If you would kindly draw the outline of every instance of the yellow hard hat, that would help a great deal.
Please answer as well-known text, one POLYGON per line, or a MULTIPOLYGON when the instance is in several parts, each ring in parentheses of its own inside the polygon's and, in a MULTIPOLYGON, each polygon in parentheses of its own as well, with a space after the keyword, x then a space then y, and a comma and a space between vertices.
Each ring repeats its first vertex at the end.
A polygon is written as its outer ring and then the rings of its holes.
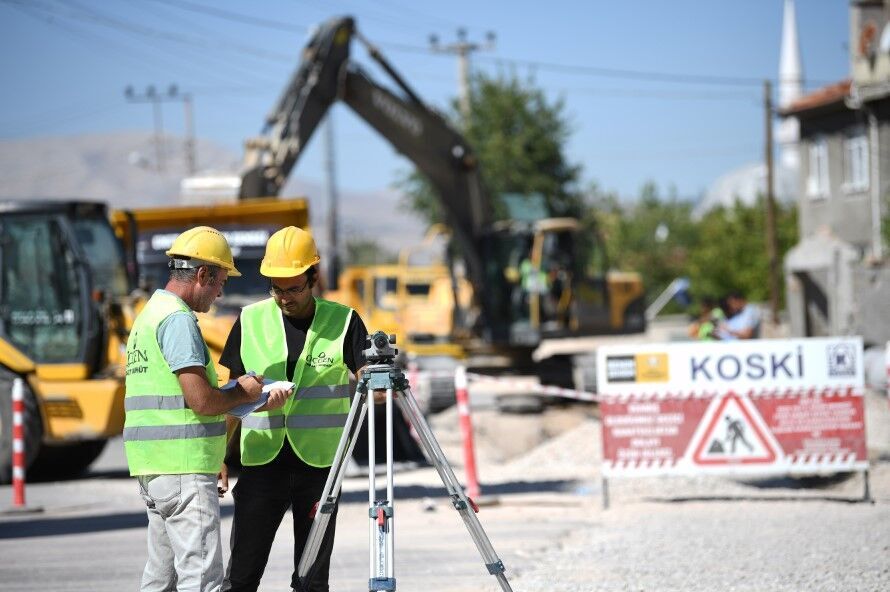
POLYGON ((260 273, 264 276, 272 278, 295 277, 305 272, 312 266, 318 263, 320 259, 313 237, 309 232, 293 226, 288 226, 276 232, 268 239, 264 257, 261 264, 260 273))
POLYGON ((165 254, 169 257, 175 257, 196 259, 211 265, 215 265, 227 270, 229 276, 236 277, 241 275, 235 267, 230 247, 222 233, 215 229, 207 226, 200 226, 188 230, 182 233, 175 239, 170 248, 165 254))

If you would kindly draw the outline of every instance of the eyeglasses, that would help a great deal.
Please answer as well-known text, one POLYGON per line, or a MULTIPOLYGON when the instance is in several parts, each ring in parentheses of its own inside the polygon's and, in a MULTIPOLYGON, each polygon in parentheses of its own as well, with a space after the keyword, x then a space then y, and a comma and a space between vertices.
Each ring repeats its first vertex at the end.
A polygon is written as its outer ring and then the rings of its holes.
POLYGON ((271 296, 280 298, 283 297, 294 297, 304 292, 309 286, 310 282, 306 281, 302 287, 294 287, 287 289, 283 289, 271 284, 269 292, 271 296))

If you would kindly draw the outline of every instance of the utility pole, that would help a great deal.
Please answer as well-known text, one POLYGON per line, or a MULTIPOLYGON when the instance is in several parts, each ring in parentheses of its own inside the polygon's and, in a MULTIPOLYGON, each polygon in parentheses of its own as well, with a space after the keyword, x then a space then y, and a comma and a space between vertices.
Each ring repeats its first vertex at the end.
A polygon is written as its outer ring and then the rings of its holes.
POLYGON ((458 56, 458 94, 461 113, 465 123, 469 123, 470 113, 470 105, 469 56, 472 52, 480 50, 492 50, 495 45, 496 35, 491 30, 486 33, 486 42, 482 44, 467 41, 467 34, 465 28, 458 28, 457 33, 457 41, 447 45, 440 45, 438 37, 434 34, 429 36, 429 42, 433 52, 454 54, 458 56))
POLYGON ((765 80, 764 85, 765 132, 765 152, 766 186, 765 204, 766 208, 766 246, 769 270, 769 282, 771 317, 773 324, 777 324, 779 320, 779 299, 780 283, 778 253, 778 241, 776 223, 776 208, 773 187, 774 183, 773 158, 773 144, 772 131, 773 127, 772 86, 770 80, 765 80))
POLYGON ((338 232, 338 197, 335 173, 335 151, 333 121, 333 114, 330 110, 327 115, 325 126, 325 138, 326 142, 325 161, 327 181, 328 199, 327 234, 329 252, 328 256, 327 279, 327 290, 336 289, 340 268, 338 232))
POLYGON ((189 175, 194 175, 197 169, 196 156, 195 132, 194 125, 192 97, 190 93, 186 93, 181 96, 184 105, 185 127, 186 132, 185 143, 185 147, 186 169, 189 175))
POLYGON ((153 85, 149 85, 143 93, 136 93, 131 84, 126 87, 124 93, 126 99, 132 103, 151 103, 153 107, 154 125, 154 140, 156 151, 156 168, 160 173, 166 169, 166 156, 163 138, 162 103, 172 101, 182 101, 184 105, 186 136, 184 147, 184 154, 188 173, 193 175, 196 170, 196 162, 192 97, 191 93, 180 93, 177 86, 171 84, 166 93, 158 92, 153 85))

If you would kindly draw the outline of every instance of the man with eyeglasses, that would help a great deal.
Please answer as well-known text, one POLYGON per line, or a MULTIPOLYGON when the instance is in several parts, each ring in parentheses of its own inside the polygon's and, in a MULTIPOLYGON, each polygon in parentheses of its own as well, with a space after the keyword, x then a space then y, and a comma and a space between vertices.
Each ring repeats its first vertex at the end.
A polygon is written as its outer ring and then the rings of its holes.
MULTIPOLYGON (((363 365, 368 330, 354 309, 313 296, 312 289, 317 282, 319 257, 312 235, 297 227, 287 227, 270 236, 259 272, 270 280, 270 298, 245 307, 232 328, 219 362, 229 368, 232 376, 242 376, 249 367, 268 378, 296 383, 295 395, 279 410, 253 413, 241 420, 241 438, 231 440, 240 444, 241 474, 233 490, 235 510, 231 536, 231 554, 223 590, 256 592, 266 565, 276 532, 288 507, 292 510, 295 547, 292 589, 299 589, 297 567, 312 524, 313 507, 320 497, 350 409, 349 372, 358 373, 363 365)), ((312 592, 327 592, 330 558, 333 547, 336 509, 322 541, 316 562, 309 575, 312 592)))
MULTIPOLYGON (((211 227, 197 227, 181 233, 168 250, 170 277, 164 289, 156 290, 135 320, 127 342, 124 444, 130 473, 137 478, 148 515, 148 557, 141 583, 141 591, 192 590, 202 592, 219 592, 224 576, 220 535, 220 518, 217 475, 223 463, 226 444, 226 424, 223 414, 239 405, 259 400, 262 389, 262 376, 241 376, 234 389, 219 391, 214 363, 198 327, 194 312, 206 312, 221 293, 228 276, 238 276, 226 237, 211 227)), ((264 408, 283 405, 289 392, 275 389, 264 408)))

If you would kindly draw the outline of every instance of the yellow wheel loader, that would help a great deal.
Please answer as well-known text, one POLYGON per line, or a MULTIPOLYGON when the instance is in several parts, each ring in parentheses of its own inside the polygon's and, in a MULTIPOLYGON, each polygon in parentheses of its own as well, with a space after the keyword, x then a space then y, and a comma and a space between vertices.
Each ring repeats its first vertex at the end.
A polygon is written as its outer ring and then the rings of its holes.
POLYGON ((124 250, 109 224, 107 208, 101 203, 70 201, 0 201, 0 483, 11 481, 12 437, 11 392, 15 379, 23 381, 25 396, 25 439, 28 474, 59 478, 79 473, 101 454, 108 439, 122 432, 124 384, 123 373, 126 337, 140 298, 131 295, 134 268, 126 262, 124 250))

